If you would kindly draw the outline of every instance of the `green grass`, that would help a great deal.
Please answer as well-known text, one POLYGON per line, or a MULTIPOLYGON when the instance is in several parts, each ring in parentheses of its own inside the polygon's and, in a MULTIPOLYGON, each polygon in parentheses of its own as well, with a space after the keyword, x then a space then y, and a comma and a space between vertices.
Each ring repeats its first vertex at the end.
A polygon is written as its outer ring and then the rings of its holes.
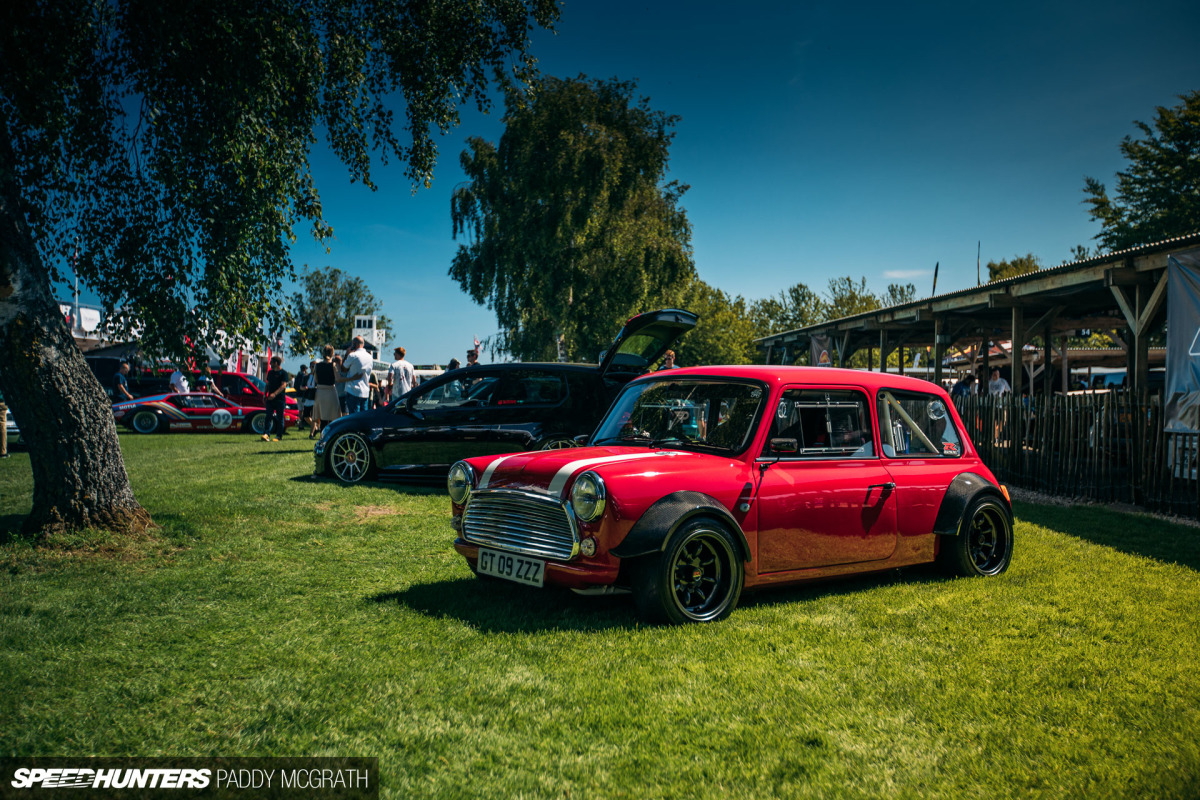
MULTIPOLYGON (((38 547, 14 539, 0 548, 0 755, 347 755, 379 757, 386 797, 602 798, 851 797, 1197 797, 1200 793, 1200 530, 1093 508, 1018 507, 1017 552, 1010 572, 995 580, 946 580, 926 569, 747 596, 729 621, 709 626, 658 628, 639 626, 627 598, 599 600, 475 581, 449 544, 448 504, 441 491, 377 485, 351 488, 311 479, 307 439, 268 445, 246 435, 122 437, 133 488, 162 528, 132 543, 88 534, 38 547)), ((27 456, 0 461, 0 530, 15 528, 31 503, 27 456)))

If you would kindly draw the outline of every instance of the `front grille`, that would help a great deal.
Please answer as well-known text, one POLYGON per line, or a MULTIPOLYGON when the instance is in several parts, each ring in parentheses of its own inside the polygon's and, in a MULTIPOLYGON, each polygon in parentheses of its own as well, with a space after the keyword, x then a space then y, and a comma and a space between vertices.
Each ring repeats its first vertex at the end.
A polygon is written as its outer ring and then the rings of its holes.
POLYGON ((552 498, 509 490, 483 490, 472 493, 464 513, 462 530, 464 539, 470 543, 552 560, 566 561, 576 554, 578 540, 573 522, 565 505, 552 498))

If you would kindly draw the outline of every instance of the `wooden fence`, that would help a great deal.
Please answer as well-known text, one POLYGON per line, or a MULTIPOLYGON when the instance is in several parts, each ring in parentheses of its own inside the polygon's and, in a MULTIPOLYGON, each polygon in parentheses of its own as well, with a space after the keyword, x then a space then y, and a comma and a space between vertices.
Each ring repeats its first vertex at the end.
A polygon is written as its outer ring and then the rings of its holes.
POLYGON ((1200 433, 1164 433, 1161 403, 1157 395, 1145 400, 1124 392, 1111 393, 1032 398, 975 396, 954 399, 960 415, 981 457, 1003 483, 1055 495, 1098 501, 1134 503, 1158 511, 1200 519, 1200 481, 1197 473, 1200 433))

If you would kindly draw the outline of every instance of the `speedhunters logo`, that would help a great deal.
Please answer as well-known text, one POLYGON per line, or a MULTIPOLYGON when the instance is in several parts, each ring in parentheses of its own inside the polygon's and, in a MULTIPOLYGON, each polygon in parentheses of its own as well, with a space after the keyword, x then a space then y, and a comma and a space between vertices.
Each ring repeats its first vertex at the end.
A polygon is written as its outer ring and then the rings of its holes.
POLYGON ((225 758, 97 758, 35 757, 27 758, 0 758, 0 800, 11 798, 106 797, 131 798, 367 798, 377 800, 379 776, 377 758, 225 758))
POLYGON ((124 789, 128 788, 203 789, 209 786, 212 773, 207 769, 118 769, 60 768, 40 769, 19 768, 14 771, 14 778, 11 782, 12 788, 23 789, 38 787, 47 789, 60 788, 107 788, 124 789))

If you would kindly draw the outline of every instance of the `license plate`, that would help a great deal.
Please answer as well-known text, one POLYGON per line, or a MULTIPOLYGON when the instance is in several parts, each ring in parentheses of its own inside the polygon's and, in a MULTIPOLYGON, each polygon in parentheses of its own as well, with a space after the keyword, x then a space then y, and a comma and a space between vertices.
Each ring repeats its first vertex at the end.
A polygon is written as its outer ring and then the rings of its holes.
POLYGON ((477 569, 479 573, 504 579, 531 586, 540 587, 544 585, 545 561, 481 548, 478 553, 477 569))

